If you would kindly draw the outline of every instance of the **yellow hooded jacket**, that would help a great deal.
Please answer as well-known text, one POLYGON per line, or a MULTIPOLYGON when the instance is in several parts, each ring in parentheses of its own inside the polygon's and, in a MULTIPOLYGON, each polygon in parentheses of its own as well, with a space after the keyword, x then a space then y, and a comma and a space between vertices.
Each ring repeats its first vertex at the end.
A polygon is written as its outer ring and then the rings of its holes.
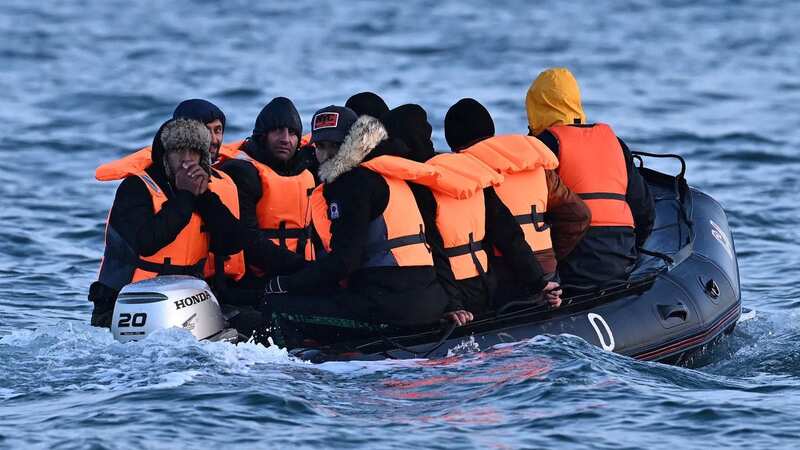
POLYGON ((534 136, 538 135, 548 128, 557 125, 568 125, 577 123, 586 124, 586 117, 581 104, 579 85, 575 78, 567 68, 552 68, 544 71, 533 81, 527 92, 525 103, 529 126, 534 136))

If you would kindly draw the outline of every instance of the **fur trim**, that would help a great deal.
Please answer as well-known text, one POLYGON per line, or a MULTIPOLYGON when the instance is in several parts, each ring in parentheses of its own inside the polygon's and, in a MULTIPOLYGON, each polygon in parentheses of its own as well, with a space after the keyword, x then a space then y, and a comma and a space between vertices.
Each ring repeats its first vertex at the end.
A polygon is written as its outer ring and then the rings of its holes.
POLYGON ((167 162, 167 155, 172 152, 194 151, 200 154, 200 164, 208 173, 210 165, 210 152, 211 136, 209 131, 203 123, 192 119, 178 118, 170 121, 164 126, 161 132, 161 141, 164 148, 164 163, 166 174, 171 175, 171 171, 167 162))
POLYGON ((364 159, 379 143, 387 138, 388 134, 379 120, 369 116, 361 116, 352 126, 340 147, 339 151, 332 157, 320 165, 318 173, 322 182, 331 183, 340 176, 358 166, 364 159))

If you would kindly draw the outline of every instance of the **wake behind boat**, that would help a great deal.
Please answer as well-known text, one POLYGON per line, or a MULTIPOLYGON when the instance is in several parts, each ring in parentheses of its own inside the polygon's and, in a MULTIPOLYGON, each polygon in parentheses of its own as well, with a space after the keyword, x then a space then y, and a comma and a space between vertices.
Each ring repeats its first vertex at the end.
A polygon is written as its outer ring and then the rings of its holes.
MULTIPOLYGON (((636 268, 626 283, 593 289, 579 286, 565 286, 569 294, 560 308, 551 309, 534 300, 516 300, 507 302, 496 311, 459 328, 449 323, 436 328, 410 330, 401 334, 382 335, 372 339, 290 349, 295 356, 315 362, 334 360, 371 360, 389 358, 436 358, 445 356, 467 343, 473 350, 485 350, 497 344, 520 341, 544 334, 572 334, 606 350, 638 359, 693 366, 705 364, 706 359, 697 357, 707 347, 732 332, 741 313, 741 297, 735 249, 725 213, 719 203, 698 189, 689 187, 685 179, 686 162, 678 156, 635 153, 641 164, 642 157, 670 157, 681 161, 681 171, 674 176, 643 167, 639 169, 656 199, 656 222, 652 233, 641 252, 636 268)), ((189 329, 198 339, 235 340, 235 330, 227 329, 216 298, 204 281, 180 276, 166 276, 127 285, 120 294, 112 323, 113 335, 120 340, 140 339, 157 329, 173 326, 189 329)))

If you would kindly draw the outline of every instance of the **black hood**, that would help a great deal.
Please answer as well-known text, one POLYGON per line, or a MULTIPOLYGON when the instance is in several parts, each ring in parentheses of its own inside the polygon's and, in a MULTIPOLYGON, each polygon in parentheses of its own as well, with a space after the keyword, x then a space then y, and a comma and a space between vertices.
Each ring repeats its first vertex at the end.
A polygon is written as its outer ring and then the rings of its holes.
POLYGON ((406 158, 419 162, 425 162, 436 154, 431 140, 432 128, 427 119, 427 114, 423 108, 416 104, 406 104, 393 109, 382 116, 380 120, 384 125, 390 138, 403 142, 410 152, 406 158))
POLYGON ((218 120, 220 120, 224 131, 226 122, 226 118, 221 109, 209 101, 201 99, 190 99, 182 102, 177 106, 173 114, 173 119, 181 118, 185 118, 197 120, 205 124, 218 120))
POLYGON ((303 170, 308 165, 298 150, 290 160, 284 162, 274 158, 264 144, 266 134, 272 130, 286 127, 298 137, 298 146, 302 133, 302 126, 299 114, 291 100, 284 97, 276 97, 267 104, 261 111, 256 120, 252 136, 245 141, 241 148, 253 158, 267 165, 280 174, 286 176, 295 175, 303 170))
POLYGON ((368 115, 379 119, 390 110, 382 98, 373 92, 361 92, 350 97, 344 105, 354 111, 359 116, 368 115))
POLYGON ((164 167, 164 161, 165 149, 161 138, 163 129, 168 123, 175 119, 170 119, 162 124, 159 128, 153 139, 151 150, 151 156, 152 164, 146 170, 149 175, 161 186, 166 190, 168 196, 171 195, 171 184, 164 167))
POLYGON ((257 117, 253 131, 253 137, 266 134, 270 131, 276 129, 286 127, 298 136, 298 139, 302 137, 303 128, 300 116, 292 101, 284 97, 276 97, 269 102, 261 111, 257 117))
POLYGON ((166 175, 163 164, 165 151, 161 136, 164 128, 172 119, 170 119, 162 124, 153 138, 151 154, 151 159, 153 163, 150 168, 165 177, 166 175))

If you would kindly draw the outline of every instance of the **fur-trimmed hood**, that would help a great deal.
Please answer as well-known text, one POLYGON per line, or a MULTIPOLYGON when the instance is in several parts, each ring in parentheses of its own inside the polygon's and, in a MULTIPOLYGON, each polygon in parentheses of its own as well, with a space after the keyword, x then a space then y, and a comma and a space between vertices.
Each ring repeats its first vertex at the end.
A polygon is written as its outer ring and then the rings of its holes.
POLYGON ((378 119, 366 115, 360 117, 352 126, 340 147, 339 151, 332 157, 321 164, 318 173, 321 181, 325 183, 331 183, 340 176, 358 166, 377 145, 388 137, 387 131, 378 119))

